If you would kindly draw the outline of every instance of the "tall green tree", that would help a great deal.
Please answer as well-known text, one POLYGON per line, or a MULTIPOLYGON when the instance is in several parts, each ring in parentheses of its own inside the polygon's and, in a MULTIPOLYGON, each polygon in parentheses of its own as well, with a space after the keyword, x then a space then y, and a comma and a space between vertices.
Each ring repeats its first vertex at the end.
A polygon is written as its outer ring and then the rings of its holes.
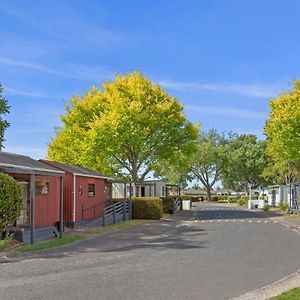
POLYGON ((9 123, 7 120, 3 119, 3 116, 8 115, 10 106, 9 108, 8 102, 4 96, 3 93, 4 90, 0 82, 0 151, 3 147, 4 137, 5 130, 9 127, 9 123))
POLYGON ((282 160, 278 161, 270 160, 269 164, 268 165, 265 169, 262 174, 263 177, 272 184, 287 184, 296 181, 300 178, 300 161, 286 161, 282 160))
POLYGON ((228 158, 226 166, 223 170, 223 177, 222 179, 224 187, 231 189, 248 191, 248 186, 250 183, 253 188, 257 188, 261 185, 265 185, 265 180, 262 175, 263 171, 268 166, 269 160, 266 151, 266 142, 258 140, 255 135, 247 134, 243 134, 231 140, 227 148, 227 156, 228 158))
POLYGON ((126 177, 136 182, 144 180, 161 160, 172 164, 179 153, 190 153, 195 146, 199 126, 191 123, 187 120, 183 112, 183 107, 176 98, 169 95, 158 85, 153 85, 151 81, 138 72, 134 72, 123 76, 116 76, 116 80, 103 84, 102 90, 94 87, 82 97, 73 97, 71 101, 66 107, 67 112, 62 117, 63 127, 56 129, 56 136, 50 143, 48 149, 48 159, 69 163, 77 163, 103 172, 109 175, 116 175, 120 177, 126 177))
POLYGON ((226 145, 228 141, 224 134, 219 134, 213 129, 207 133, 203 133, 199 134, 197 149, 195 154, 191 160, 191 172, 196 180, 200 181, 204 187, 207 193, 208 200, 211 200, 211 191, 216 182, 222 178, 222 171, 227 161, 226 150, 226 145))
POLYGON ((281 94, 278 98, 270 100, 270 114, 265 127, 265 131, 267 138, 267 149, 269 154, 275 163, 282 176, 286 178, 287 183, 296 179, 295 177, 299 176, 300 148, 300 80, 295 80, 292 91, 281 94))

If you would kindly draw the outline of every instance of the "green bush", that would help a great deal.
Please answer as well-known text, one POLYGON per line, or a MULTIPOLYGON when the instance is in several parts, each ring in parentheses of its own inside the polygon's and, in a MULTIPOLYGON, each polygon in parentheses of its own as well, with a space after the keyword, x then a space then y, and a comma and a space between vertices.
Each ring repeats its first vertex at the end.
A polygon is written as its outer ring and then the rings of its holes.
POLYGON ((158 219, 162 218, 163 214, 163 204, 162 200, 158 197, 134 197, 136 198, 132 198, 132 215, 133 219, 158 219))
POLYGON ((237 200, 237 204, 240 206, 244 206, 246 203, 245 199, 241 198, 237 200))
POLYGON ((12 177, 6 174, 0 174, 0 233, 2 233, 7 225, 14 223, 20 215, 22 204, 22 194, 21 189, 16 180, 12 177))
POLYGON ((201 196, 195 196, 185 195, 181 195, 180 199, 181 198, 183 200, 191 200, 192 202, 196 202, 203 201, 205 197, 201 196))
POLYGON ((288 210, 288 206, 289 207, 287 203, 280 203, 279 206, 279 211, 280 211, 284 212, 288 210))
POLYGON ((231 203, 237 203, 237 202, 240 198, 240 196, 229 196, 228 198, 228 202, 231 203))
POLYGON ((228 200, 223 199, 221 199, 217 201, 219 202, 217 203, 228 203, 228 200))
POLYGON ((263 208, 263 211, 268 211, 270 208, 271 207, 267 204, 265 204, 263 208))
POLYGON ((160 197, 161 201, 162 199, 163 207, 163 212, 165 213, 169 213, 171 209, 172 211, 174 208, 174 202, 176 199, 176 197, 174 196, 169 196, 165 197, 160 197))

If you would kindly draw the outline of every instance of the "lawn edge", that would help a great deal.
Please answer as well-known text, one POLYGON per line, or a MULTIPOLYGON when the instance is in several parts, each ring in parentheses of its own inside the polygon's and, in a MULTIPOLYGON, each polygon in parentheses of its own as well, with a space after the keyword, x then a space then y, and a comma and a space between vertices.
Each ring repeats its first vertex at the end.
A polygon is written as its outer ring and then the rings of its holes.
POLYGON ((269 299, 273 297, 278 296, 285 292, 287 292, 292 289, 300 286, 300 270, 297 271, 273 283, 267 285, 261 288, 249 292, 239 296, 231 299, 232 300, 262 300, 269 299))

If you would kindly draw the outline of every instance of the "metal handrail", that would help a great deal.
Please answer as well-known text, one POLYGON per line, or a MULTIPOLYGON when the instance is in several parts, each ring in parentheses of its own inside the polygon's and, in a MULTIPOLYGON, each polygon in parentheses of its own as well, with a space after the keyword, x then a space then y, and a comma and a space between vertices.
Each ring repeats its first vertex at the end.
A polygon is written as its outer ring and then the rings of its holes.
POLYGON ((93 219, 97 218, 96 217, 96 207, 101 205, 103 203, 99 203, 95 204, 91 206, 84 208, 84 206, 82 203, 81 216, 82 221, 84 218, 84 212, 88 210, 92 209, 94 210, 93 219))

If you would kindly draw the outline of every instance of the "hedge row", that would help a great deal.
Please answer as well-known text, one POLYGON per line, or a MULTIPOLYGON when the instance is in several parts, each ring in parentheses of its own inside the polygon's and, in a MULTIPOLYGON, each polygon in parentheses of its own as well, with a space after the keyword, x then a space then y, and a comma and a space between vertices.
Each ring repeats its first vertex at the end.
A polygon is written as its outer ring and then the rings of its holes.
POLYGON ((190 201, 195 202, 203 201, 207 198, 204 196, 193 196, 185 195, 181 195, 180 199, 181 198, 183 200, 192 200, 190 201))
POLYGON ((0 233, 1 235, 7 225, 14 223, 17 219, 19 217, 22 205, 22 194, 21 189, 16 180, 12 177, 6 174, 1 173, 0 176, 0 233))
POLYGON ((169 213, 169 212, 174 210, 174 202, 176 199, 176 197, 174 196, 169 196, 165 197, 160 197, 161 201, 162 199, 163 207, 163 212, 165 213, 169 213))
POLYGON ((134 197, 136 198, 132 198, 132 218, 135 219, 158 219, 162 218, 163 214, 163 201, 158 197, 134 197))
MULTIPOLYGON (((230 203, 234 203, 238 202, 239 199, 246 201, 249 199, 249 196, 245 195, 241 196, 236 195, 228 196, 229 195, 223 196, 213 196, 215 195, 211 196, 211 201, 214 201, 222 203, 222 202, 225 203, 229 202, 230 203)), ((191 202, 204 201, 208 201, 208 200, 207 196, 202 196, 196 197, 198 196, 191 196, 185 195, 180 197, 184 200, 186 199, 191 200, 193 201, 191 202)), ((253 200, 257 200, 258 198, 258 196, 256 195, 252 195, 251 198, 253 200)))

